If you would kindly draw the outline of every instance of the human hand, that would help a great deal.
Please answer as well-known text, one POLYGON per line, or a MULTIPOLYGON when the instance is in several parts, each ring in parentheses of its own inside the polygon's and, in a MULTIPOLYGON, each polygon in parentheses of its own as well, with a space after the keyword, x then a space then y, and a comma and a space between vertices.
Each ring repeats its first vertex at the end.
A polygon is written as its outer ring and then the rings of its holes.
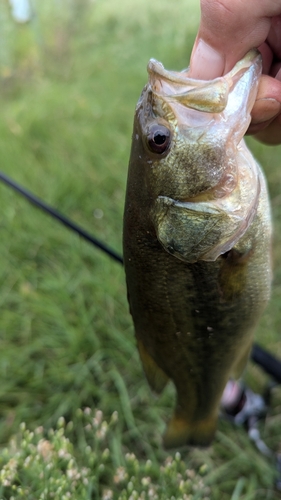
POLYGON ((201 19, 199 29, 192 53, 190 68, 190 77, 208 80, 226 74, 251 48, 258 47, 262 55, 263 63, 263 73, 260 82, 257 98, 251 114, 253 118, 247 133, 254 134, 260 140, 268 144, 281 144, 281 0, 232 0, 201 0, 201 19))

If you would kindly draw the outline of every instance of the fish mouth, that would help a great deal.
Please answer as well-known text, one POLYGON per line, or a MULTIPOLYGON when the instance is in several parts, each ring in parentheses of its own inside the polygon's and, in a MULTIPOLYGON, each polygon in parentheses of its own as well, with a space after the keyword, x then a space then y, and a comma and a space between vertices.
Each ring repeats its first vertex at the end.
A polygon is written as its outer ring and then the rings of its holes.
POLYGON ((222 77, 219 77, 209 81, 193 79, 188 76, 189 72, 189 68, 180 72, 166 70, 160 62, 154 59, 150 59, 147 68, 149 76, 149 84, 151 89, 155 96, 168 98, 167 99, 198 111, 204 111, 208 113, 219 113, 223 111, 227 105, 229 93, 239 79, 241 73, 251 67, 255 63, 260 66, 261 55, 257 49, 251 49, 242 60, 237 63, 231 71, 222 77))
POLYGON ((149 80, 144 97, 140 100, 145 110, 144 116, 157 116, 173 123, 174 127, 188 129, 191 135, 198 130, 205 134, 208 130, 211 131, 212 127, 220 128, 219 137, 223 140, 233 135, 232 142, 238 143, 244 135, 250 123, 250 112, 254 104, 258 87, 258 84, 262 69, 262 62, 260 54, 255 48, 247 53, 243 59, 237 63, 231 71, 224 76, 207 81, 189 78, 189 69, 179 72, 166 70, 161 63, 153 59, 149 60, 148 67, 149 80))
MULTIPOLYGON (((188 84, 194 87, 201 87, 202 85, 207 83, 206 80, 195 79, 188 76, 189 72, 189 67, 180 72, 173 71, 165 69, 162 63, 154 59, 152 57, 148 63, 147 70, 150 76, 155 77, 159 77, 169 82, 175 83, 181 85, 186 85, 188 84)), ((253 60, 257 57, 260 57, 260 52, 256 49, 252 49, 246 54, 244 58, 240 60, 226 76, 230 81, 240 71, 249 68, 253 64, 253 60)), ((208 84, 225 79, 225 75, 224 77, 218 77, 212 80, 208 80, 208 84)))
POLYGON ((260 189, 260 183, 258 180, 258 187, 254 203, 244 208, 236 197, 227 196, 223 199, 208 201, 181 201, 165 196, 158 196, 154 208, 154 222, 158 240, 168 253, 188 263, 193 263, 199 260, 214 261, 221 255, 232 249, 248 229, 256 214, 260 189))

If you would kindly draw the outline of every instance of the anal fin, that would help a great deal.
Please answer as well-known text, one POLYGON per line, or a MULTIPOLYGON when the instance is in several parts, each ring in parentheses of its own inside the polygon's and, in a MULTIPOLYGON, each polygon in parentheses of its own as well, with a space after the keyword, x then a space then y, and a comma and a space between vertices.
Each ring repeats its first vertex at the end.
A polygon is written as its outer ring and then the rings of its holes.
POLYGON ((145 374, 149 384, 154 391, 160 394, 166 385, 169 380, 168 376, 164 372, 156 363, 147 351, 141 340, 137 339, 137 343, 140 357, 143 367, 145 374))

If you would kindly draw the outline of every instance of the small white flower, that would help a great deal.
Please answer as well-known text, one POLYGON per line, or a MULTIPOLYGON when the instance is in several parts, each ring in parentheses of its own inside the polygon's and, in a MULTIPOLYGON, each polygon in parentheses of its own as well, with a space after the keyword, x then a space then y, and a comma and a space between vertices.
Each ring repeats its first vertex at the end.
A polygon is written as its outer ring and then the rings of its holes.
POLYGON ((107 490, 104 490, 102 496, 102 500, 111 500, 113 497, 113 491, 109 489, 105 489, 107 490))

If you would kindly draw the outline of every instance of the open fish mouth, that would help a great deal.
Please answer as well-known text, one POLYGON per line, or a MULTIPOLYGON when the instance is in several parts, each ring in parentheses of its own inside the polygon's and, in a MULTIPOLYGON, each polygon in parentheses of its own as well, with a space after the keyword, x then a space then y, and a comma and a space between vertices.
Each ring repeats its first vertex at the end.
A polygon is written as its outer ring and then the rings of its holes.
POLYGON ((242 60, 237 63, 231 71, 222 77, 216 78, 210 81, 205 81, 194 79, 189 77, 189 68, 181 72, 177 72, 166 70, 160 62, 154 59, 150 60, 147 68, 149 75, 150 86, 155 95, 163 96, 190 108, 198 111, 210 113, 221 113, 225 108, 228 101, 229 93, 238 80, 240 76, 241 71, 244 71, 252 66, 252 71, 255 71, 253 61, 258 61, 261 57, 259 53, 256 49, 251 49, 242 60))
MULTIPOLYGON (((253 203, 251 207, 245 210, 239 202, 233 203, 229 196, 224 199, 220 199, 207 202, 194 202, 180 201, 164 196, 159 196, 156 201, 155 205, 154 220, 158 239, 167 252, 180 259, 190 263, 200 260, 210 261, 214 261, 222 254, 230 250, 239 240, 243 236, 253 220, 256 214, 257 204, 253 203)), ((257 198, 260 190, 260 184, 258 181, 258 187, 257 198)))

